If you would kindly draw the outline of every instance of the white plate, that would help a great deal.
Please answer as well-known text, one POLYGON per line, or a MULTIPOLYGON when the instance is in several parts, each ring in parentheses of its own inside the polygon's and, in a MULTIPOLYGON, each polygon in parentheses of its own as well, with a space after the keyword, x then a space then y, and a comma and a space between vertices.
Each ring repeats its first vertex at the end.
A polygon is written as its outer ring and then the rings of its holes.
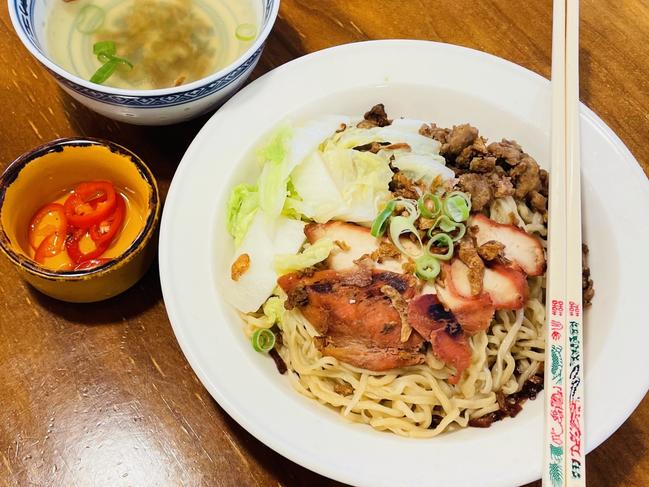
MULTIPOLYGON (((407 439, 373 430, 368 426, 348 423, 336 414, 296 393, 270 359, 254 352, 243 334, 238 318, 219 293, 220 276, 226 276, 233 243, 225 231, 224 206, 230 187, 243 180, 254 181, 259 170, 251 154, 260 137, 287 117, 300 120, 317 114, 340 113, 358 116, 375 103, 384 102, 390 116, 432 120, 445 127, 469 121, 491 139, 514 138, 546 168, 549 154, 550 85, 546 79, 502 59, 461 47, 421 41, 379 41, 346 45, 314 53, 277 68, 245 88, 215 114, 196 137, 177 170, 166 202, 160 234, 160 272, 165 303, 175 334, 191 366, 210 393, 231 416, 259 440, 291 460, 331 478, 358 485, 510 486, 539 479, 542 465, 543 399, 528 402, 518 417, 498 422, 488 429, 471 428, 430 439, 407 439)), ((649 381, 645 350, 649 337, 646 314, 647 292, 649 225, 644 213, 649 206, 647 179, 623 143, 593 112, 581 106, 585 237, 591 249, 590 261, 596 288, 595 302, 586 316, 586 441, 589 450, 601 443, 627 418, 647 392, 649 381)))

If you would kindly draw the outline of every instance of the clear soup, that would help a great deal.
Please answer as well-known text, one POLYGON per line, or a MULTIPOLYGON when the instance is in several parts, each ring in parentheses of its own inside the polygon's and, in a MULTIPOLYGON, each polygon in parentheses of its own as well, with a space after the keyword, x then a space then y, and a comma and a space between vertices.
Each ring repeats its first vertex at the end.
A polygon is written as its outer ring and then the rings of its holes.
POLYGON ((68 71, 88 81, 106 61, 93 53, 93 47, 97 42, 110 41, 115 43, 116 55, 132 64, 121 63, 103 84, 117 88, 142 90, 165 88, 186 84, 205 77, 232 63, 248 48, 258 34, 260 14, 258 2, 249 0, 54 0, 45 25, 47 51, 52 60, 68 71))

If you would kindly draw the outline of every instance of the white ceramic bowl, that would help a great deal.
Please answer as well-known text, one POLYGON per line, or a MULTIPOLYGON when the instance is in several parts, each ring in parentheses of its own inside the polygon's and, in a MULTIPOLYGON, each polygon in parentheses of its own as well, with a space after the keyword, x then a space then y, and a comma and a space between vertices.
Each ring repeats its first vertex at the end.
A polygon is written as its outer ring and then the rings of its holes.
MULTIPOLYGON (((219 404, 251 434, 291 460, 327 476, 355 485, 382 486, 492 487, 521 485, 540 478, 543 454, 543 396, 526 404, 518 417, 505 419, 486 429, 468 428, 430 439, 409 439, 373 430, 369 426, 349 423, 322 405, 297 393, 268 357, 254 352, 244 335, 239 317, 223 298, 220 288, 228 273, 228 260, 233 252, 232 241, 225 229, 224 207, 229 191, 235 183, 256 180, 260 169, 253 152, 260 139, 285 118, 303 119, 322 114, 339 113, 358 116, 377 102, 385 103, 389 115, 435 121, 443 127, 470 121, 489 139, 514 138, 546 168, 549 162, 550 82, 524 68, 484 53, 455 46, 419 41, 381 41, 346 45, 314 53, 284 65, 252 83, 219 110, 196 137, 178 167, 166 201, 160 235, 160 272, 165 304, 178 341, 195 372, 219 404)), ((588 108, 581 106, 584 237, 590 247, 590 264, 596 289, 594 303, 585 315, 586 446, 589 451, 603 441, 626 419, 646 393, 649 385, 646 345, 649 341, 646 313, 648 262, 646 255, 649 227, 645 212, 649 205, 649 185, 639 166, 619 138, 588 108)))
POLYGON ((101 114, 119 121, 141 125, 165 125, 188 120, 208 111, 223 103, 241 87, 252 71, 260 58, 264 45, 277 16, 280 0, 256 0, 260 3, 261 23, 258 36, 246 52, 235 61, 212 75, 188 84, 171 88, 151 90, 126 90, 92 83, 62 69, 49 58, 43 42, 45 35, 44 29, 46 17, 53 2, 58 2, 63 0, 8 0, 8 7, 13 26, 21 41, 35 58, 53 75, 63 90, 84 105, 101 114))

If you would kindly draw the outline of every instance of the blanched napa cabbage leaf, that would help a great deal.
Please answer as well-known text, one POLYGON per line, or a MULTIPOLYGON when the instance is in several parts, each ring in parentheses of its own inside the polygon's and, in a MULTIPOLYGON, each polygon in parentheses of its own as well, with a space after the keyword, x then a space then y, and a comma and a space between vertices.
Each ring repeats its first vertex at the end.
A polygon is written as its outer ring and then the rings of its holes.
POLYGON ((232 191, 226 206, 226 223, 228 232, 234 237, 235 242, 235 246, 239 246, 249 227, 259 207, 259 197, 256 186, 244 184, 238 184, 232 191))
POLYGON ((439 154, 441 144, 432 138, 426 137, 417 133, 423 122, 403 119, 396 119, 391 125, 383 127, 377 127, 366 129, 351 127, 331 138, 327 143, 328 146, 333 145, 337 147, 352 148, 374 142, 406 143, 410 146, 412 153, 425 154, 439 154))
POLYGON ((258 152, 258 157, 263 165, 261 174, 258 180, 259 196, 259 205, 269 222, 280 215, 285 201, 287 192, 286 188, 288 177, 292 168, 289 163, 288 152, 288 146, 293 134, 292 129, 288 126, 283 126, 272 135, 267 143, 258 152))
MULTIPOLYGON (((262 166, 261 174, 257 183, 259 195, 259 207, 264 211, 267 225, 272 226, 275 218, 284 212, 287 198, 291 194, 289 176, 295 167, 301 163, 307 155, 318 147, 321 142, 337 130, 342 123, 350 122, 348 117, 339 115, 319 117, 295 129, 287 123, 274 132, 257 154, 262 166)), ((299 215, 294 214, 290 215, 298 219, 299 215)))
POLYGON ((369 225, 376 216, 378 209, 390 196, 388 187, 393 174, 386 159, 376 154, 331 146, 324 151, 314 151, 291 175, 292 183, 301 200, 292 202, 293 207, 305 216, 323 224, 330 219, 336 219, 369 225))
POLYGON ((256 185, 238 184, 232 191, 226 207, 227 230, 235 238, 235 247, 240 245, 258 209, 263 211, 267 225, 272 228, 277 217, 281 214, 300 220, 301 214, 286 201, 299 198, 292 185, 289 176, 296 166, 325 139, 337 130, 342 123, 349 123, 349 117, 338 115, 321 117, 311 121, 300 127, 294 128, 288 124, 283 125, 272 134, 257 152, 257 158, 263 166, 256 185))
POLYGON ((305 269, 325 260, 329 256, 335 245, 331 239, 323 238, 311 245, 307 244, 301 253, 295 254, 290 254, 278 255, 275 257, 274 264, 276 271, 281 275, 291 272, 305 269))
POLYGON ((449 168, 445 166, 445 160, 442 156, 433 154, 421 154, 400 151, 394 154, 394 158, 392 165, 400 170, 405 176, 414 181, 424 181, 428 187, 438 175, 444 180, 455 178, 455 173, 449 168))
POLYGON ((264 315, 270 324, 269 327, 276 323, 281 324, 284 314, 285 309, 284 304, 284 300, 277 296, 272 296, 263 304, 263 311, 264 315))
POLYGON ((297 254, 305 239, 304 229, 305 223, 300 221, 280 216, 276 220, 272 229, 265 224, 263 211, 257 211, 249 228, 244 238, 232 257, 230 265, 242 254, 247 254, 250 261, 248 269, 235 281, 229 275, 224 278, 223 287, 224 296, 234 307, 243 312, 256 312, 273 292, 277 284, 278 274, 274 266, 275 255, 288 254, 297 254))

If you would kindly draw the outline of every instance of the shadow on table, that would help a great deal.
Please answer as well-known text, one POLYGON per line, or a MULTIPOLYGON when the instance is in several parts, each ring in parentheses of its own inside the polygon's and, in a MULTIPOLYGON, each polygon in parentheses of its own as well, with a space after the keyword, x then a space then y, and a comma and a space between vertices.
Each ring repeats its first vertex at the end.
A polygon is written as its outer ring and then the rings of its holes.
POLYGON ((81 136, 102 138, 115 142, 129 149, 139 156, 149 167, 157 178, 162 200, 164 201, 171 180, 175 171, 187 148, 200 129, 211 116, 213 112, 201 116, 191 121, 174 125, 164 126, 139 126, 118 122, 98 114, 85 107, 66 93, 60 90, 60 96, 62 104, 75 133, 81 136))
POLYGON ((31 299, 50 312, 59 316, 70 322, 88 325, 95 325, 112 324, 137 317, 160 302, 162 298, 157 261, 155 259, 153 265, 142 278, 133 286, 123 293, 110 299, 94 303, 68 303, 51 298, 41 293, 31 286, 27 286, 31 299))

